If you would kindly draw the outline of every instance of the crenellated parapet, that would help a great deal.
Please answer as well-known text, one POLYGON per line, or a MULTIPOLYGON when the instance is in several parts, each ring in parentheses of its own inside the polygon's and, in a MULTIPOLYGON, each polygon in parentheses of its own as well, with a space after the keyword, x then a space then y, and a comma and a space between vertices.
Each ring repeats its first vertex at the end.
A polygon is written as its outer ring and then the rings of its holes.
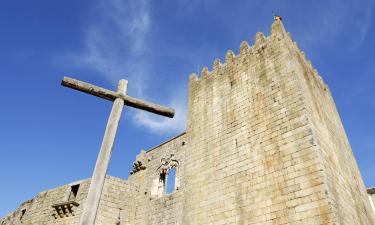
MULTIPOLYGON (((314 77, 322 90, 326 90, 328 88, 321 77, 313 66, 310 60, 308 60, 305 54, 292 39, 290 33, 287 33, 281 21, 275 21, 271 27, 271 33, 269 36, 265 36, 262 32, 257 32, 254 38, 254 44, 250 46, 246 41, 241 42, 239 49, 239 54, 236 55, 232 50, 228 50, 224 58, 224 62, 221 62, 220 59, 216 58, 213 63, 210 70, 207 66, 203 67, 199 75, 195 73, 192 73, 189 78, 191 90, 196 90, 204 87, 207 80, 222 80, 222 76, 228 76, 231 72, 229 71, 237 71, 245 66, 250 67, 254 66, 259 60, 264 60, 266 51, 272 51, 267 56, 269 60, 269 55, 276 55, 284 50, 289 50, 290 53, 297 57, 299 57, 304 65, 314 77)), ((224 79, 224 80, 229 81, 228 79, 224 79)))
POLYGON ((236 122, 243 112, 234 112, 237 107, 244 108, 252 107, 251 102, 268 92, 272 92, 275 88, 288 80, 295 79, 293 69, 296 65, 293 64, 296 50, 289 34, 285 30, 281 21, 276 21, 272 24, 271 33, 268 37, 260 32, 256 33, 253 45, 249 45, 245 40, 240 44, 238 54, 229 49, 226 53, 223 62, 219 59, 215 59, 211 68, 203 67, 199 75, 194 73, 190 75, 189 96, 189 109, 188 130, 194 130, 194 127, 204 127, 199 125, 200 121, 205 121, 205 127, 214 127, 218 124, 232 124, 236 122), (213 119, 213 114, 219 119, 213 119))
POLYGON ((200 82, 200 81, 215 77, 216 76, 221 75, 221 72, 229 70, 231 66, 237 65, 241 63, 249 63, 256 60, 257 55, 262 54, 264 51, 267 45, 269 45, 276 41, 277 38, 279 42, 280 41, 285 38, 290 39, 283 26, 281 21, 276 21, 272 24, 271 35, 267 37, 261 32, 257 32, 254 39, 255 41, 251 47, 246 41, 241 42, 238 56, 232 50, 228 50, 225 56, 225 61, 221 63, 220 59, 215 59, 212 66, 211 70, 207 67, 203 67, 198 77, 197 73, 192 73, 190 76, 190 84, 194 85, 200 82))

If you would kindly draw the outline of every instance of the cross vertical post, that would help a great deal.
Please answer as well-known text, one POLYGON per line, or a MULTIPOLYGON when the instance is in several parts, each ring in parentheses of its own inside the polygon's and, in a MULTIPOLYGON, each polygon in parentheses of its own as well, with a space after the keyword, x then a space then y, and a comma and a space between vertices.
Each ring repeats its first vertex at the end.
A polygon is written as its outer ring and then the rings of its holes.
POLYGON ((100 151, 96 163, 93 175, 91 181, 84 209, 80 221, 79 225, 94 225, 96 218, 98 209, 107 171, 111 156, 112 150, 116 135, 118 126, 124 105, 125 105, 140 109, 160 115, 173 118, 175 112, 174 109, 163 106, 131 97, 126 94, 128 81, 126 80, 120 80, 118 86, 117 92, 109 90, 84 82, 68 77, 64 77, 61 83, 64 86, 84 92, 107 100, 114 101, 110 115, 107 124, 100 151))
MULTIPOLYGON (((80 220, 80 225, 93 225, 95 222, 97 212, 101 196, 110 159, 112 152, 113 144, 115 139, 118 126, 121 116, 124 105, 124 100, 120 98, 115 98, 110 115, 107 124, 102 143, 100 151, 98 156, 93 174, 90 185, 83 213, 80 220)), ((117 93, 126 95, 128 80, 120 80, 118 86, 117 93)))

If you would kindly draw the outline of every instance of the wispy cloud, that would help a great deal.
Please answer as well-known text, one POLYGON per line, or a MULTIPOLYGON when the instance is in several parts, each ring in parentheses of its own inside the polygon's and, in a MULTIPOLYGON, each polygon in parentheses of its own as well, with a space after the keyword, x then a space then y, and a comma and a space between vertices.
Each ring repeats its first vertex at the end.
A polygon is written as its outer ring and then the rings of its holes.
POLYGON ((344 40, 346 45, 345 48, 354 49, 358 47, 362 44, 366 37, 368 29, 371 24, 372 9, 374 4, 374 0, 365 0, 360 3, 355 1, 339 0, 328 0, 318 9, 311 12, 311 15, 307 15, 307 18, 311 21, 308 23, 304 23, 303 26, 304 31, 303 38, 305 45, 311 47, 322 44, 331 44, 333 41, 336 42, 342 37, 341 33, 348 32, 355 33, 358 35, 353 35, 350 40, 344 40))
POLYGON ((141 0, 132 2, 116 0, 109 0, 111 1, 99 2, 97 7, 100 11, 98 18, 89 25, 85 35, 84 44, 85 50, 73 57, 75 64, 93 69, 110 81, 116 83, 120 79, 125 77, 131 81, 133 89, 139 94, 142 94, 145 87, 148 70, 147 58, 140 59, 147 51, 147 45, 146 41, 150 23, 148 4, 147 0, 141 0))
POLYGON ((354 33, 356 28, 358 31, 358 39, 356 43, 355 47, 359 47, 363 42, 365 39, 367 35, 368 30, 371 24, 371 20, 373 7, 375 1, 372 0, 360 8, 359 7, 356 11, 357 15, 354 15, 348 18, 351 24, 354 29, 354 33), (356 19, 356 18, 360 18, 361 19, 356 19))
MULTIPOLYGON (((127 1, 117 0, 111 0, 107 1, 99 1, 94 9, 100 13, 91 21, 85 33, 84 44, 84 51, 68 55, 72 63, 76 66, 87 68, 94 71, 101 76, 115 84, 121 79, 125 78, 129 80, 129 92, 140 98, 151 99, 146 94, 147 85, 152 82, 150 72, 153 66, 150 52, 152 44, 148 38, 151 31, 150 26, 152 22, 150 15, 149 6, 150 2, 147 0, 127 1)), ((181 95, 174 94, 168 105, 176 108, 176 117, 173 119, 165 119, 158 116, 154 116, 149 113, 138 110, 132 111, 133 123, 139 126, 146 127, 149 131, 160 134, 174 132, 183 130, 185 126, 186 114, 186 102, 181 95)), ((157 99, 157 96, 153 96, 153 100, 157 99)))

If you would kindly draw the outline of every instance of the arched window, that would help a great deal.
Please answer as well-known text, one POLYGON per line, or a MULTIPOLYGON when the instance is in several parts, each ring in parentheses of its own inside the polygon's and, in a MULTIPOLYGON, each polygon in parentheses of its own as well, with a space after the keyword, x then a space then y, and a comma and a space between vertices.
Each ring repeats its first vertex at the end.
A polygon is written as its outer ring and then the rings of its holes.
POLYGON ((167 194, 171 194, 175 192, 175 191, 179 189, 179 163, 177 160, 173 159, 173 154, 171 154, 171 157, 167 158, 162 158, 160 167, 157 170, 157 176, 155 176, 151 190, 151 196, 156 196, 161 197, 167 194))

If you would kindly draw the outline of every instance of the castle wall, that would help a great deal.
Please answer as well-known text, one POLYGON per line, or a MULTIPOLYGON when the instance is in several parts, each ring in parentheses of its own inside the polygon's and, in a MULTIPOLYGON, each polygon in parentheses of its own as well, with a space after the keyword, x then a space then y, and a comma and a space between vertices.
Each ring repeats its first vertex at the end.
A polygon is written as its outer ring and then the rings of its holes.
POLYGON ((209 74, 204 69, 200 80, 191 79, 189 102, 189 124, 187 134, 189 135, 191 148, 187 162, 187 182, 190 191, 185 195, 186 207, 182 224, 205 224, 209 223, 226 224, 259 224, 263 223, 284 224, 293 222, 322 224, 330 222, 330 212, 323 186, 324 175, 312 142, 313 137, 312 130, 306 116, 306 112, 295 68, 285 35, 281 30, 277 30, 276 23, 271 36, 266 39, 262 34, 257 34, 255 46, 249 48, 243 43, 240 55, 234 57, 231 53, 227 53, 225 65, 214 65, 214 71, 209 74))
POLYGON ((250 48, 245 42, 241 46, 241 53, 237 56, 228 51, 225 64, 215 61, 212 73, 206 67, 202 72, 200 80, 194 74, 190 79, 189 108, 188 128, 185 134, 148 152, 142 153, 139 159, 144 161, 147 168, 129 177, 132 182, 140 183, 140 187, 145 189, 149 198, 143 198, 142 209, 137 209, 139 217, 138 224, 258 224, 262 223, 285 224, 293 222, 323 224, 330 224, 332 211, 329 207, 329 200, 325 192, 323 168, 313 142, 313 132, 308 119, 296 66, 291 60, 293 56, 282 32, 275 27, 270 38, 266 38, 261 34, 257 34, 255 45, 250 48), (179 175, 180 189, 169 195, 159 195, 155 190, 160 173, 158 169, 162 163, 162 158, 171 156, 179 161, 179 175))
POLYGON ((137 202, 136 221, 134 224, 144 225, 145 224, 156 224, 160 225, 169 224, 182 224, 175 221, 181 221, 183 213, 183 198, 185 193, 186 185, 180 179, 185 177, 186 165, 186 153, 185 149, 187 145, 186 140, 186 134, 184 133, 177 137, 147 152, 143 152, 137 157, 136 161, 142 162, 148 169, 138 171, 129 177, 129 180, 133 182, 137 182, 141 187, 137 202), (176 167, 176 176, 175 191, 170 194, 165 194, 164 185, 160 181, 160 174, 172 167, 176 167))
POLYGON ((334 215, 332 222, 340 224, 352 224, 355 220, 357 224, 374 224, 375 220, 371 208, 368 197, 366 195, 366 189, 354 156, 349 143, 330 91, 316 71, 301 53, 299 49, 295 47, 295 57, 294 61, 299 64, 298 73, 300 76, 301 83, 300 87, 304 93, 304 101, 307 108, 308 116, 310 122, 312 126, 314 137, 314 143, 324 170, 325 176, 324 182, 327 187, 328 194, 334 215))
POLYGON ((139 185, 132 183, 128 181, 113 177, 107 176, 104 186, 102 195, 99 206, 98 212, 95 223, 97 225, 107 225, 111 224, 115 225, 119 224, 124 225, 128 225, 135 224, 136 208, 136 197, 139 193, 139 185))
MULTIPOLYGON (((22 204, 16 211, 0 220, 1 225, 25 224, 30 225, 44 225, 48 224, 65 225, 78 224, 83 208, 89 185, 90 179, 73 183, 39 193, 36 197, 22 204), (62 212, 63 208, 58 208, 61 210, 57 210, 52 206, 61 203, 66 203, 72 200, 80 205, 74 206, 69 210, 62 212), (71 194, 71 187, 79 184, 77 195, 73 198, 71 194)), ((128 182, 114 177, 107 176, 105 182, 101 201, 99 207, 96 224, 101 224, 106 225, 111 224, 115 224, 119 221, 123 224, 133 224, 135 215, 134 198, 138 191, 137 185, 128 182)))
MULTIPOLYGON (((67 202, 67 198, 70 192, 71 185, 66 185, 53 189, 41 192, 34 198, 22 204, 16 211, 4 218, 4 224, 39 224, 73 224, 77 222, 77 214, 80 214, 82 210, 81 207, 73 207, 73 213, 68 214, 68 217, 60 218, 56 210, 51 206, 57 203, 63 202, 67 202)), ((85 181, 77 182, 81 184, 76 197, 74 200, 80 205, 85 197, 83 194, 88 187, 88 182, 86 179, 85 181)), ((75 183, 71 184, 74 185, 75 183)))

